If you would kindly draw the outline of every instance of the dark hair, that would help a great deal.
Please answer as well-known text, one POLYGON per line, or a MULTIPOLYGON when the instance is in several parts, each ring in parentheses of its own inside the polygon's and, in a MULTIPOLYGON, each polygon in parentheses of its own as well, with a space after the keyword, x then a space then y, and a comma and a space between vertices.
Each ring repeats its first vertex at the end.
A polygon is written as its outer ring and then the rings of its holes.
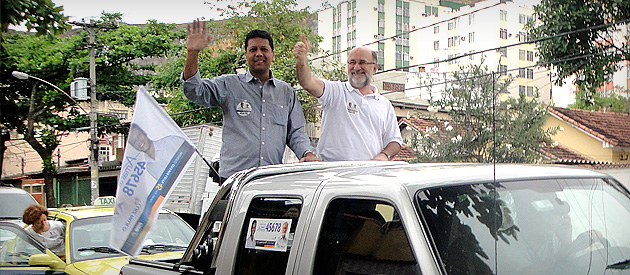
POLYGON ((28 224, 30 225, 34 223, 40 218, 42 214, 48 216, 48 212, 47 208, 43 206, 38 204, 34 204, 29 206, 24 210, 22 219, 24 223, 28 224))
POLYGON ((258 29, 256 29, 249 32, 246 37, 244 45, 245 45, 245 50, 247 50, 248 42, 250 39, 255 38, 260 38, 267 39, 269 42, 272 51, 273 49, 274 51, 273 39, 270 33, 266 31, 258 29))

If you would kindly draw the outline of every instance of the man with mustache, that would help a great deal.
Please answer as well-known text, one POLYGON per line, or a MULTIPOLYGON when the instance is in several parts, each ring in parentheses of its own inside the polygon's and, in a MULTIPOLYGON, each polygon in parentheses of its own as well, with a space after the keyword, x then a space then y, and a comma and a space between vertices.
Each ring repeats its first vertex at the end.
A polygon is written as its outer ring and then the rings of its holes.
POLYGON ((282 163, 285 145, 289 146, 302 162, 319 160, 312 152, 312 147, 305 131, 305 121, 301 106, 294 91, 290 85, 273 77, 270 66, 275 56, 272 37, 268 32, 261 30, 253 30, 248 33, 244 42, 245 54, 249 69, 247 73, 223 75, 208 79, 201 79, 198 69, 198 54, 211 43, 210 35, 206 28, 206 22, 195 21, 188 26, 188 36, 186 44, 188 53, 184 70, 181 77, 184 93, 190 100, 200 105, 211 107, 222 107, 223 115, 223 131, 219 175, 223 181, 235 172, 253 167, 282 163))
POLYGON ((325 161, 358 160, 391 160, 401 149, 402 140, 395 113, 389 100, 379 94, 375 86, 370 84, 372 77, 377 70, 377 53, 364 46, 353 48, 348 55, 347 82, 323 80, 312 76, 307 57, 308 48, 304 33, 300 40, 294 47, 294 56, 297 61, 296 67, 299 84, 312 95, 316 97, 323 110, 321 135, 317 148, 318 156, 325 161))

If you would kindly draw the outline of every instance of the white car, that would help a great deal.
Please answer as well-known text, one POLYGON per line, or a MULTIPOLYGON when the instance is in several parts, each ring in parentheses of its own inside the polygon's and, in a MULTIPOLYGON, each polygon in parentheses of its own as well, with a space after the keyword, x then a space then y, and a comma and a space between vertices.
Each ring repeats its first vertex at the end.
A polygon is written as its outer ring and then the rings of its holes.
POLYGON ((409 164, 397 162, 323 162, 262 167, 237 173, 223 185, 217 197, 179 264, 160 263, 133 258, 121 271, 123 275, 196 274, 392 274, 630 274, 630 192, 612 177, 591 170, 560 166, 508 164, 409 164), (216 221, 221 221, 220 230, 212 224, 216 221), (280 241, 286 234, 288 242, 280 241), (228 201, 221 205, 221 198, 228 201))
POLYGON ((0 219, 6 220, 7 219, 22 219, 23 211, 29 206, 33 204, 38 204, 31 194, 21 189, 13 187, 4 186, 0 186, 0 219))

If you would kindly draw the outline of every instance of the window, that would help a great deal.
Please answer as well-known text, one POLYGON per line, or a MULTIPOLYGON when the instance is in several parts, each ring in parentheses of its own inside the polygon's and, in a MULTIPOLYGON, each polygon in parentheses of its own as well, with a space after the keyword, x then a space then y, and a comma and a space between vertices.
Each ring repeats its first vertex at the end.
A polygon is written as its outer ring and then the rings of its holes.
POLYGON ((261 271, 265 274, 285 274, 294 234, 300 214, 302 205, 302 201, 296 198, 292 198, 262 197, 263 198, 254 198, 251 202, 245 217, 241 232, 241 238, 238 244, 238 252, 235 266, 237 271, 233 274, 262 274, 261 271), (266 234, 256 234, 260 230, 266 234), (259 239, 260 235, 264 236, 259 239))
POLYGON ((105 162, 109 161, 110 153, 110 146, 99 146, 99 162, 105 162))
POLYGON ((403 8, 399 6, 400 7, 396 7, 396 15, 403 15, 403 8))
POLYGON ((448 47, 453 47, 454 45, 454 39, 453 37, 449 37, 448 40, 448 47))
POLYGON ((324 218, 316 249, 313 274, 366 274, 366 270, 371 274, 421 274, 410 246, 404 226, 396 209, 387 202, 377 200, 359 199, 342 199, 334 199, 327 208, 324 218))
POLYGON ((472 25, 474 22, 474 14, 470 14, 468 17, 469 21, 469 25, 472 25))
POLYGON ((501 49, 500 47, 498 51, 501 52, 499 53, 505 57, 507 57, 507 49, 506 47, 502 47, 501 49))
POLYGON ((504 10, 500 10, 500 20, 503 21, 507 21, 507 11, 504 10))
POLYGON ((519 24, 526 24, 527 22, 527 16, 523 14, 519 14, 519 24))
POLYGON ((469 32, 469 43, 473 43, 475 40, 475 32, 471 32, 470 34, 469 32))
POLYGON ((439 26, 434 26, 434 34, 438 34, 439 32, 439 26))
POLYGON ((449 21, 447 26, 448 30, 452 30, 453 29, 453 25, 454 25, 453 21, 449 21))
POLYGON ((527 51, 527 61, 534 61, 534 55, 533 51, 527 51))
POLYGON ((0 266, 5 267, 12 266, 16 267, 19 266, 23 268, 29 266, 29 257, 32 255, 45 253, 45 248, 39 243, 33 240, 28 234, 28 233, 17 225, 10 224, 6 223, 1 225, 0 230, 0 235, 2 238, 3 243, 0 247, 3 248, 0 252, 0 266))
POLYGON ((519 49, 519 60, 526 60, 526 51, 524 50, 519 49))
POLYGON ((507 39, 507 29, 501 28, 500 29, 500 38, 503 39, 507 39))
POLYGON ((521 95, 521 96, 526 94, 526 87, 522 85, 517 86, 519 87, 519 95, 521 95))
POLYGON ((434 50, 439 50, 439 41, 434 41, 434 50))
POLYGON ((440 58, 434 58, 434 63, 435 61, 434 66, 436 68, 438 68, 440 64, 439 59, 440 58))
POLYGON ((518 36, 519 40, 519 42, 525 42, 529 40, 528 36, 526 32, 519 32, 518 36))
POLYGON ((473 56, 474 50, 470 50, 469 54, 469 58, 470 60, 474 60, 474 54, 473 56))
POLYGON ((453 59, 453 55, 451 54, 450 54, 447 56, 448 62, 449 65, 454 63, 455 62, 451 59, 453 59))
POLYGON ((529 79, 533 79, 533 69, 526 69, 527 73, 527 78, 529 79))
POLYGON ((499 68, 499 74, 502 75, 507 75, 507 65, 500 65, 499 68))
POLYGON ((518 76, 516 77, 525 78, 526 76, 526 69, 524 68, 519 68, 518 76))
POLYGON ((385 19, 379 18, 378 21, 378 27, 380 28, 384 28, 385 26, 385 19))
POLYGON ((527 86, 527 96, 529 97, 533 97, 534 95, 534 87, 532 86, 527 86))
POLYGON ((437 254, 443 263, 445 270, 468 270, 472 264, 479 270, 487 270, 485 274, 523 274, 529 268, 536 268, 538 274, 585 274, 592 270, 605 270, 607 265, 626 260, 628 255, 622 252, 606 254, 606 251, 626 251, 629 241, 626 228, 618 221, 630 219, 630 209, 627 203, 627 195, 617 182, 599 179, 556 179, 548 180, 488 183, 469 185, 460 185, 424 190, 417 193, 416 200, 419 211, 424 220, 423 226, 429 231, 437 254), (595 232, 605 232, 604 249, 587 252, 583 257, 564 257, 566 245, 577 245, 584 237, 588 245, 600 245, 597 241, 588 241, 595 232), (551 257, 560 257, 563 264, 547 262, 551 257))

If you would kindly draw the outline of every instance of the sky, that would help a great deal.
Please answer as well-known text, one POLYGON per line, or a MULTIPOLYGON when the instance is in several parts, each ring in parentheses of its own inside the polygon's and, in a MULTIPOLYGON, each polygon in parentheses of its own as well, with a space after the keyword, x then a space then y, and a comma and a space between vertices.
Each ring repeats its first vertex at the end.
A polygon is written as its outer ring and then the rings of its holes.
MULTIPOLYGON (((187 23, 192 21, 197 18, 213 19, 215 20, 222 19, 216 7, 225 7, 229 4, 235 5, 241 0, 224 0, 220 1, 214 0, 127 0, 53 0, 56 6, 60 5, 64 6, 64 15, 69 16, 69 21, 79 21, 99 18, 102 11, 111 13, 118 12, 123 14, 123 22, 130 24, 142 24, 151 18, 163 23, 187 23), (207 2, 210 4, 203 4, 207 2)), ((298 8, 303 8, 310 7, 310 12, 319 9, 323 0, 297 0, 298 8)))

